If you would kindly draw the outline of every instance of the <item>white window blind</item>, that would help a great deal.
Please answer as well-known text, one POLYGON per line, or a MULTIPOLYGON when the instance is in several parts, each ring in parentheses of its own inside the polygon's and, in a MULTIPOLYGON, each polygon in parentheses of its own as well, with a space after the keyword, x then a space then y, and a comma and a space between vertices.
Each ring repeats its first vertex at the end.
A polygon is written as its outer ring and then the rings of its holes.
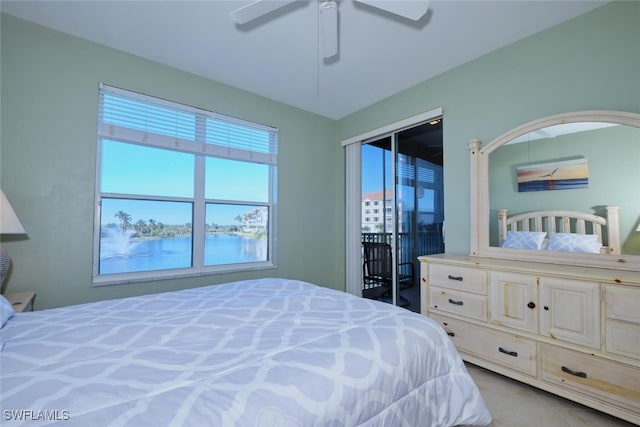
POLYGON ((277 165, 277 128, 248 122, 216 113, 140 94, 134 93, 106 85, 100 85, 98 136, 125 142, 161 147, 193 153, 212 155, 223 158, 277 165))

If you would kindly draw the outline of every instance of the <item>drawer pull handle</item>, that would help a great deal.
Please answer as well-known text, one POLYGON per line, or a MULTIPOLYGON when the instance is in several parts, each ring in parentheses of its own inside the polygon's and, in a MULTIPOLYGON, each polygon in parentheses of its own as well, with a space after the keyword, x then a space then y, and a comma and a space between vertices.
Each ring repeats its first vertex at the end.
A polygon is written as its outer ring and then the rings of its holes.
POLYGON ((564 366, 562 366, 561 369, 562 371, 571 375, 576 376, 582 378, 587 378, 587 374, 585 372, 575 371, 572 370, 564 366))
POLYGON ((518 357, 518 353, 514 351, 509 351, 501 347, 499 347, 498 350, 501 353, 503 353, 510 356, 517 357, 518 357))
POLYGON ((452 299, 448 299, 448 302, 451 304, 456 305, 463 306, 464 302, 462 301, 456 301, 452 299))
POLYGON ((448 275, 448 279, 462 282, 463 281, 463 277, 462 276, 458 276, 448 275))
POLYGON ((447 335, 453 337, 455 337, 455 333, 453 332, 447 332, 447 335))

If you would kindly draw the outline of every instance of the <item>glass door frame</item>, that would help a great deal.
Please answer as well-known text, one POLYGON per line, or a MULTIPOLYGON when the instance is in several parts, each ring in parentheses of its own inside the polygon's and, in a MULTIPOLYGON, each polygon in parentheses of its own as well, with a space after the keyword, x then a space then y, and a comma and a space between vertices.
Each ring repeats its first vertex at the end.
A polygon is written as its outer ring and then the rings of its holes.
MULTIPOLYGON (((362 297, 361 236, 361 150, 364 143, 392 134, 392 149, 397 140, 397 133, 403 130, 443 116, 443 111, 440 107, 403 120, 389 124, 365 133, 343 140, 341 144, 345 149, 345 192, 346 198, 345 219, 346 223, 345 244, 345 272, 346 292, 362 297)), ((392 251, 396 254, 396 246, 397 210, 394 206, 393 218, 394 226, 392 251)), ((392 167, 394 179, 393 199, 395 202, 395 163, 392 167)), ((394 285, 393 302, 395 306, 397 302, 396 283, 394 285)), ((394 272, 397 268, 394 262, 394 272)))
MULTIPOLYGON (((398 292, 399 290, 397 281, 398 273, 398 249, 397 245, 398 237, 398 205, 397 201, 398 185, 397 169, 398 145, 398 137, 399 131, 395 131, 390 133, 377 136, 361 142, 360 147, 380 141, 388 138, 390 141, 390 168, 391 184, 390 188, 383 184, 383 197, 382 214, 385 234, 390 231, 391 237, 391 245, 392 260, 396 260, 392 264, 392 305, 398 305, 398 292), (390 230, 386 230, 386 213, 387 201, 392 206, 391 225, 390 230), (387 200, 385 197, 387 191, 391 192, 391 199, 387 200)), ((383 161, 382 179, 383 183, 387 181, 386 172, 383 161)))

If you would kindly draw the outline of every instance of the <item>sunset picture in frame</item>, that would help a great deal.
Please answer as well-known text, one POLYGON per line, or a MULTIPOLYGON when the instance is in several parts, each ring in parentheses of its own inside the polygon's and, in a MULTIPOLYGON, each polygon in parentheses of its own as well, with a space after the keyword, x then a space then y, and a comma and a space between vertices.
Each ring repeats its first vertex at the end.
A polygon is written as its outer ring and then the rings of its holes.
POLYGON ((576 189, 588 187, 588 167, 586 158, 577 158, 577 159, 554 161, 520 166, 516 168, 517 174, 518 191, 523 192, 576 189))

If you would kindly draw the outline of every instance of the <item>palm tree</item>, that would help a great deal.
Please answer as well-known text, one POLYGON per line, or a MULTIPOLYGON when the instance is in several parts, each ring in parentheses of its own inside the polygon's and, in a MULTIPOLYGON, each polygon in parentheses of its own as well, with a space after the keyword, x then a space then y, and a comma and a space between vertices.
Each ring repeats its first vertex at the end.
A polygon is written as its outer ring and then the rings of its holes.
POLYGON ((151 236, 155 236, 155 232, 157 225, 156 221, 152 218, 148 220, 148 225, 149 233, 151 236))
POLYGON ((119 210, 114 216, 118 218, 120 221, 120 226, 124 234, 131 226, 131 221, 132 217, 128 214, 123 211, 119 210))
POLYGON ((141 220, 138 220, 134 226, 135 229, 137 233, 141 236, 148 232, 148 229, 147 224, 144 220, 140 219, 141 220))

